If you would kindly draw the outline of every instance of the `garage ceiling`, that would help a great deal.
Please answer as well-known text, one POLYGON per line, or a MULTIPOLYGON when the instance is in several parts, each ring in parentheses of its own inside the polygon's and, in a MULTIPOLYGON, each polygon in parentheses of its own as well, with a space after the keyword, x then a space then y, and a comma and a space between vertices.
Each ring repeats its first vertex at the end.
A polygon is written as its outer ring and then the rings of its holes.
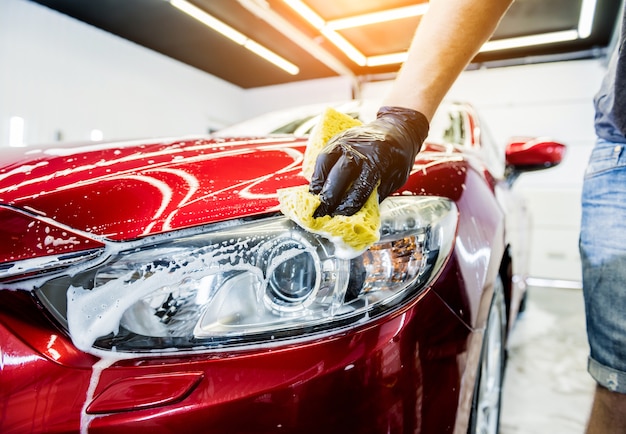
MULTIPOLYGON (((248 88, 343 75, 351 75, 362 78, 398 72, 398 58, 387 64, 378 64, 389 55, 401 55, 407 48, 427 1, 385 0, 101 0, 32 0, 38 3, 204 71, 243 88, 248 88), (298 72, 293 75, 264 60, 247 48, 254 42, 298 67, 298 72), (359 16, 371 17, 374 12, 399 10, 401 17, 382 22, 353 26, 341 20, 348 17, 359 16), (201 12, 200 18, 206 20, 217 19, 243 39, 237 43, 212 29, 182 10, 201 12), (298 7, 313 16, 313 24, 297 12, 298 7)), ((597 56, 610 42, 620 4, 620 0, 515 0, 491 40, 500 43, 512 41, 530 45, 482 52, 474 59, 475 63, 495 62, 522 63, 548 58, 587 57, 597 56), (548 35, 560 40, 551 43, 533 44, 529 36, 548 35), (587 31, 584 22, 591 19, 587 31)))

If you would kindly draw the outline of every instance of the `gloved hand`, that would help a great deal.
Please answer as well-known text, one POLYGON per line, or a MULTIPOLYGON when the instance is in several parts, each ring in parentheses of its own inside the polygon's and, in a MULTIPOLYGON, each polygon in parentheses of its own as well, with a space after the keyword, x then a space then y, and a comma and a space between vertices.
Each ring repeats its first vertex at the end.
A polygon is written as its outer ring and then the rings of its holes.
POLYGON ((376 120, 364 125, 348 129, 332 138, 317 158, 315 167, 310 183, 310 192, 320 195, 321 203, 315 212, 314 217, 329 215, 353 215, 362 207, 378 184, 379 202, 404 184, 407 180, 416 156, 428 134, 429 125, 426 117, 418 111, 400 107, 380 107, 376 120))

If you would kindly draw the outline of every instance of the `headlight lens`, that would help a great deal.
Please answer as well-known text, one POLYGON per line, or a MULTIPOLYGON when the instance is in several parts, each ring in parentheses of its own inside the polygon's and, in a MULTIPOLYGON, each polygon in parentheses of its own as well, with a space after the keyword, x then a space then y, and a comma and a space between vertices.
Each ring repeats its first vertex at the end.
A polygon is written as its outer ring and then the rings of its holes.
POLYGON ((389 197, 381 205, 381 240, 359 257, 349 260, 335 258, 333 243, 303 230, 282 216, 188 232, 170 233, 137 243, 117 245, 105 261, 90 269, 52 278, 34 291, 40 300, 68 330, 78 348, 89 352, 92 348, 129 352, 181 350, 202 350, 274 342, 287 338, 302 338, 343 328, 383 314, 419 292, 438 271, 451 251, 458 218, 455 204, 442 197, 389 197))

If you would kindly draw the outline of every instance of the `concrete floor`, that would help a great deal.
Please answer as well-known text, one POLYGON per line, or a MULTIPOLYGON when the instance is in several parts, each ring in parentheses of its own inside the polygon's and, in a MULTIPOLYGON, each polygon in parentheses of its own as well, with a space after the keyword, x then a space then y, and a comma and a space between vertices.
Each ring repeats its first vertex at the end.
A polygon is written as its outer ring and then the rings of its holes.
POLYGON ((504 385, 500 434, 535 434, 539 433, 562 434, 580 434, 584 432, 591 405, 595 383, 586 371, 588 348, 586 337, 582 291, 578 289, 531 287, 527 302, 527 309, 520 317, 512 333, 509 348, 509 357, 504 385))

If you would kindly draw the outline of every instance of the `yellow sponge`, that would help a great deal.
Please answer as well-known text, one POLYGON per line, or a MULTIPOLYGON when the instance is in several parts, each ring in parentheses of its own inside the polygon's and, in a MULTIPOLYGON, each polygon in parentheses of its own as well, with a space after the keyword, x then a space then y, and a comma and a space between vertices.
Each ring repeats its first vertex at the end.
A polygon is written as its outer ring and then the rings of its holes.
POLYGON ((313 128, 309 137, 305 151, 302 171, 305 178, 310 181, 311 177, 313 173, 317 156, 331 138, 337 134, 345 130, 363 124, 359 120, 329 107, 322 114, 319 121, 313 128))
MULTIPOLYGON (((309 185, 305 185, 277 190, 281 212, 303 228, 326 237, 335 244, 335 255, 347 259, 357 256, 378 240, 380 235, 380 215, 377 189, 375 189, 362 208, 351 216, 338 215, 333 217, 325 216, 314 218, 313 214, 321 202, 319 196, 309 193, 309 185)), ((310 179, 317 156, 328 140, 343 130, 361 124, 358 120, 329 108, 324 113, 312 133, 305 152, 303 164, 303 171, 306 178, 310 179)))
POLYGON ((314 233, 320 234, 333 242, 336 247, 336 255, 340 257, 349 258, 357 256, 378 240, 380 235, 380 216, 377 191, 373 192, 363 207, 352 216, 324 216, 316 218, 312 216, 320 203, 319 195, 310 194, 308 184, 279 190, 278 195, 281 211, 300 226, 314 233))

